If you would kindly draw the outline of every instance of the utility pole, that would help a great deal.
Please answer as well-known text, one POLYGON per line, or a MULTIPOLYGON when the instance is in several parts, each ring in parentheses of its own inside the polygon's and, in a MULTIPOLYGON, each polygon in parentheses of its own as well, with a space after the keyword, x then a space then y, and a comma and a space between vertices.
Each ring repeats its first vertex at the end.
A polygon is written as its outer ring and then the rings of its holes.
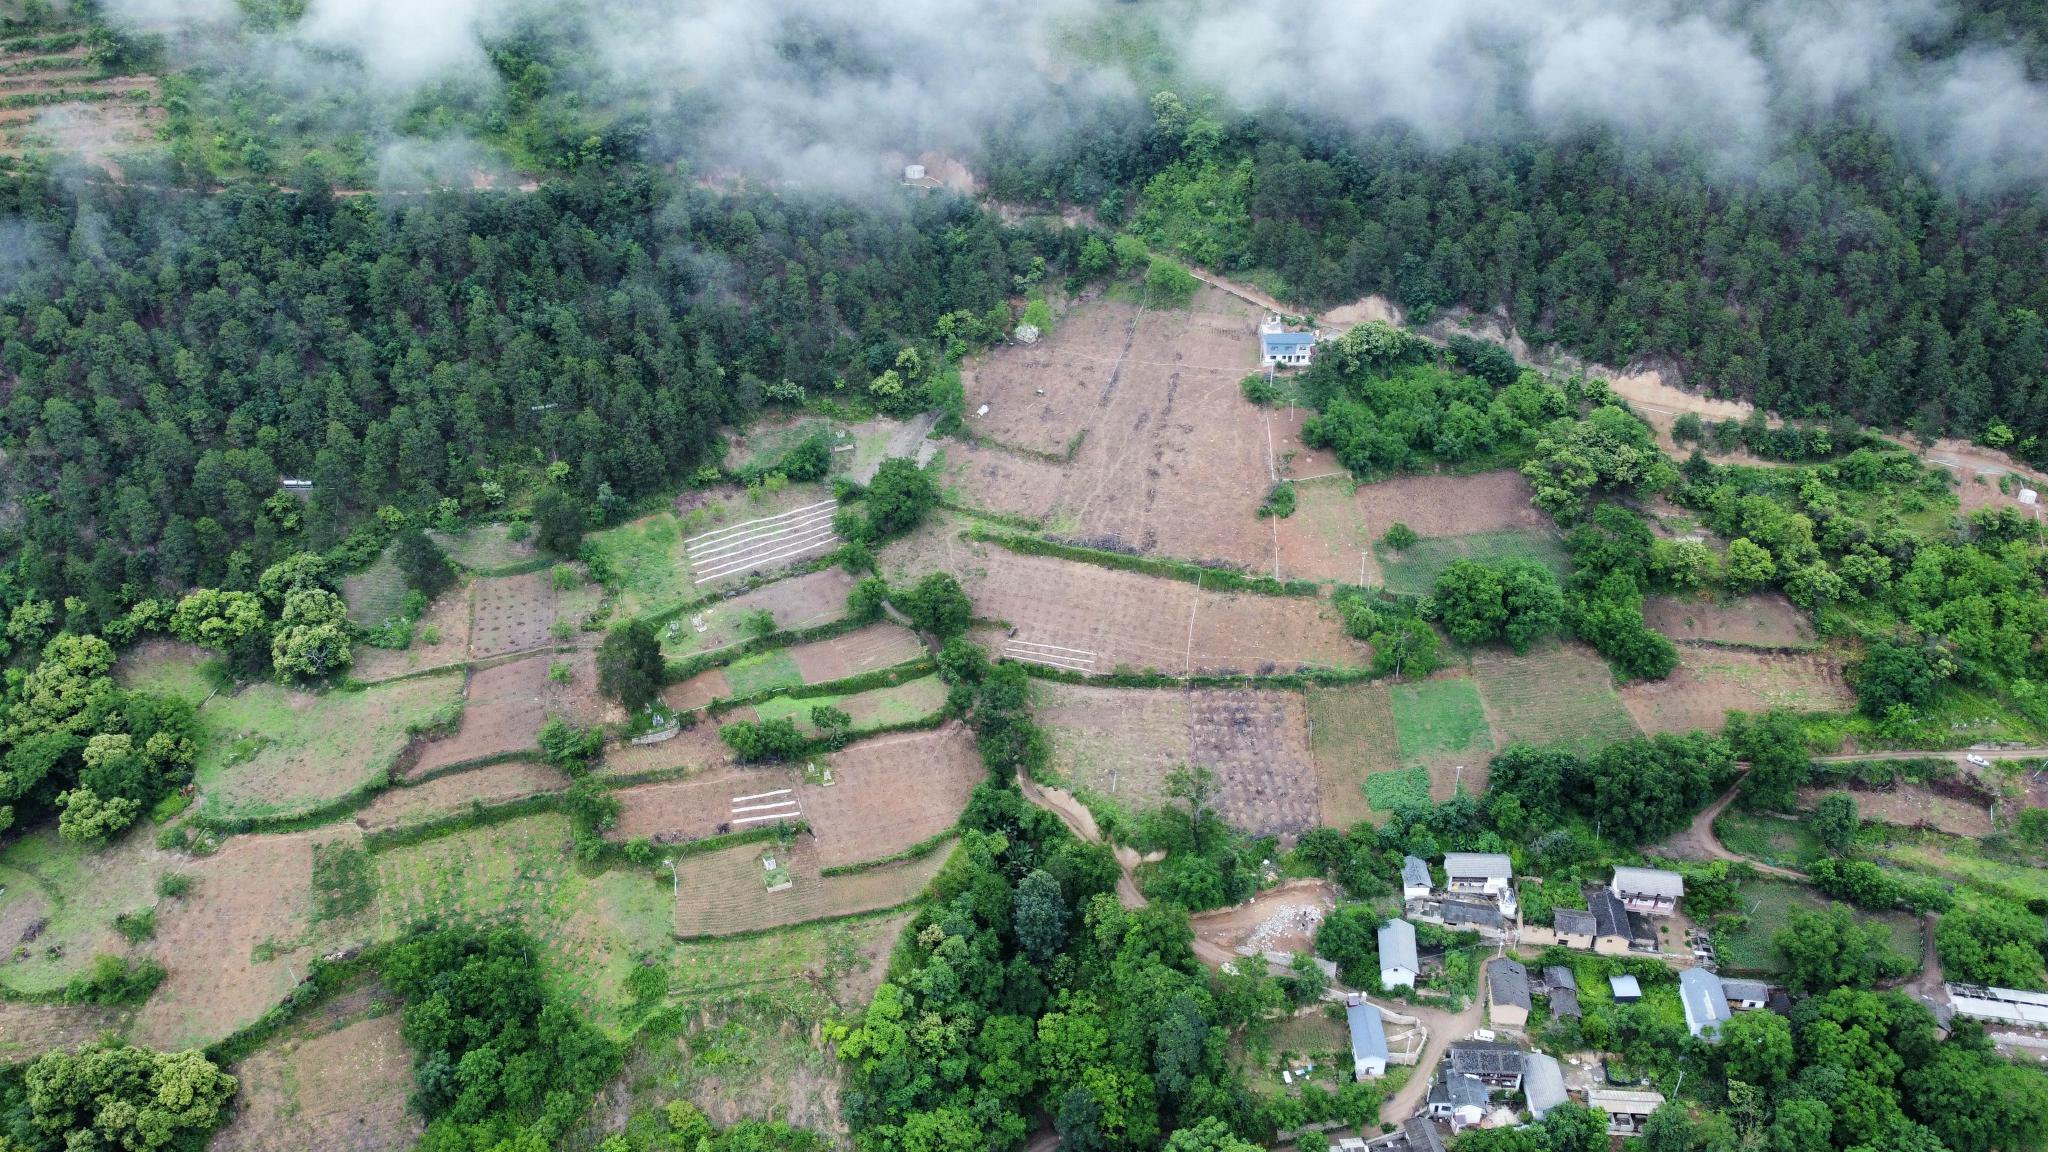
POLYGON ((663 864, 672 874, 672 900, 679 901, 679 872, 677 868, 675 859, 671 857, 663 859, 663 864))

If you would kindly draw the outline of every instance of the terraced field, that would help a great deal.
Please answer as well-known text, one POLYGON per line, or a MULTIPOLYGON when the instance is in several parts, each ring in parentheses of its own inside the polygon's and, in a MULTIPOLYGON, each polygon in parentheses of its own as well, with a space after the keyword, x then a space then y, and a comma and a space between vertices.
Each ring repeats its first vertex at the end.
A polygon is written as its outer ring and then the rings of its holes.
POLYGON ((1596 654, 1576 645, 1560 645, 1522 657, 1507 655, 1491 656, 1474 661, 1474 674, 1497 747, 1516 742, 1564 748, 1580 754, 1592 753, 1605 745, 1637 735, 1635 724, 1614 686, 1610 669, 1596 654))
POLYGON ((105 70, 91 59, 82 26, 52 26, 0 40, 0 155, 21 156, 37 152, 60 151, 118 175, 122 156, 154 148, 163 116, 156 77, 105 70))
POLYGON ((844 875, 822 876, 816 842, 801 836, 784 845, 743 845, 690 857, 679 864, 674 911, 674 932, 686 938, 737 934, 894 907, 917 897, 945 863, 948 852, 942 848, 915 860, 844 875), (778 891, 768 891, 772 873, 786 873, 791 885, 778 891))

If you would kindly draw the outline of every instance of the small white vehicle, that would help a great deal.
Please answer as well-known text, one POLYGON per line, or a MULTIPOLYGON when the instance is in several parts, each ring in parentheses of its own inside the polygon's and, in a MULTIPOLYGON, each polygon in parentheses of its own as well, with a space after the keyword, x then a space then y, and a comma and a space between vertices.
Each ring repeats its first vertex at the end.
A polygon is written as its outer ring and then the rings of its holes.
POLYGON ((1982 768, 1991 768, 1991 761, 1987 758, 1977 754, 1967 754, 1966 761, 1970 764, 1982 768))

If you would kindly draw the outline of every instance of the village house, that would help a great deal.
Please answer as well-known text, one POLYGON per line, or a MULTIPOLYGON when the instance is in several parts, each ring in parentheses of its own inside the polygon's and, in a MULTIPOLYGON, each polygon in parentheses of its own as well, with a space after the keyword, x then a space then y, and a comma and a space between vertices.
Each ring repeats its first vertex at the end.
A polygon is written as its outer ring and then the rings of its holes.
POLYGON ((1705 969, 1696 967, 1683 970, 1679 978, 1680 993, 1688 1029, 1693 1036, 1711 1041, 1717 1040, 1721 1026, 1733 1016, 1726 992, 1718 975, 1705 969))
POLYGON ((1740 1012, 1765 1008, 1770 996, 1769 984, 1761 981, 1741 979, 1723 979, 1722 985, 1729 1007, 1740 1012))
POLYGON ((1355 996, 1350 998, 1346 1011, 1354 1066, 1354 1078, 1358 1080, 1381 1077, 1386 1074, 1389 1052, 1382 1014, 1379 1008, 1355 996))
POLYGON ((1531 1052, 1526 1059, 1523 1090, 1528 1110, 1532 1119, 1541 1120, 1552 1109, 1567 1102, 1567 1092, 1561 1068, 1555 1058, 1541 1052, 1531 1052))
POLYGON ((1486 971, 1489 1017, 1496 1026, 1518 1028, 1526 1025, 1531 1008, 1531 991, 1526 967, 1517 961, 1505 958, 1496 958, 1488 963, 1486 971))
POLYGON ((1631 915, 1621 901, 1606 888, 1594 888, 1589 891, 1588 899, 1594 924, 1592 951, 1602 955, 1619 955, 1628 952, 1636 934, 1631 915))
POLYGON ((1389 921, 1378 930, 1378 942, 1382 988, 1404 987, 1413 988, 1420 971, 1420 967, 1416 933, 1413 924, 1398 918, 1389 921))
POLYGON ((1421 1115, 1408 1119, 1397 1131, 1368 1140, 1357 1137, 1343 1137, 1335 1146, 1339 1152, 1446 1152, 1444 1140, 1434 1123, 1421 1115))
POLYGON ((1649 1091, 1629 1091, 1605 1089, 1592 1089, 1587 1094, 1587 1106, 1607 1112, 1608 1118, 1608 1131, 1610 1135, 1633 1135, 1640 1131, 1654 1112, 1666 1102, 1660 1093, 1649 1091))
POLYGON ((1499 898, 1508 892, 1512 874, 1511 860, 1506 854, 1488 853, 1450 853, 1445 856, 1446 888, 1453 893, 1476 894, 1499 898))
POLYGON ((1591 911, 1558 908, 1553 910, 1553 926, 1557 945, 1584 951, 1593 950, 1597 924, 1591 911))
POLYGON ((1432 1080, 1425 1102, 1425 1115, 1450 1123, 1454 1132, 1480 1122, 1485 1116, 1490 1106, 1490 1092, 1487 1084, 1476 1076, 1446 1070, 1432 1080))
POLYGON ((1683 877, 1676 872, 1642 867, 1615 867, 1609 891, 1630 911, 1652 915, 1672 915, 1683 895, 1683 877))
POLYGON ((1514 1045, 1482 1040, 1463 1040, 1449 1044, 1446 1057, 1451 1073, 1475 1077, 1491 1090, 1513 1092, 1521 1089, 1527 1051, 1514 1045))
POLYGON ((1261 361, 1263 367, 1299 367, 1309 365, 1317 338, 1316 332, 1290 332, 1278 315, 1268 315, 1259 329, 1261 361))
POLYGON ((1420 858, 1413 855, 1406 855, 1403 861, 1402 869, 1403 901, 1425 899, 1432 893, 1432 880, 1427 863, 1420 858))
POLYGON ((1578 997, 1578 986, 1575 974, 1571 968, 1561 965, 1553 965, 1544 969, 1544 984, 1552 1016, 1557 1019, 1582 1018, 1582 1012, 1578 997))

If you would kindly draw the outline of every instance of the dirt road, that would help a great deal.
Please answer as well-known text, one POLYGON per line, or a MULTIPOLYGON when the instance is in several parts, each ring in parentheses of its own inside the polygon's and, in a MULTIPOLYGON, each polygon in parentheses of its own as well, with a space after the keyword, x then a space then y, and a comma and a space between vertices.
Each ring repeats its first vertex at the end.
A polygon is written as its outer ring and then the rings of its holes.
MULTIPOLYGON (((1020 769, 1017 776, 1019 791, 1032 803, 1057 815, 1076 836, 1089 843, 1105 843, 1091 812, 1071 794, 1060 789, 1043 787, 1032 780, 1020 769)), ((1136 852, 1128 847, 1112 846, 1120 871, 1117 890, 1119 902, 1126 908, 1143 908, 1149 903, 1138 889, 1133 876, 1140 859, 1136 852)))
POLYGON ((1402 1005, 1397 1011, 1417 1017, 1429 1031, 1429 1039, 1411 1076, 1401 1089, 1383 1103, 1379 1118, 1384 1123, 1398 1124, 1413 1116, 1421 1109, 1427 1094, 1430 1077, 1436 1065, 1442 1058, 1449 1043, 1466 1037, 1482 1026, 1484 1019, 1484 999, 1476 996, 1471 1006, 1456 1014, 1414 1005, 1402 1005))
POLYGON ((1694 817, 1686 830, 1664 842, 1664 847, 1682 858, 1705 859, 1747 863, 1761 873, 1799 881, 1807 879, 1802 873, 1753 860, 1727 849, 1718 839, 1713 830, 1714 822, 1739 793, 1740 781, 1694 817))
POLYGON ((1940 759, 1960 764, 1966 762, 1969 756, 1974 755, 1995 761, 2008 760, 2048 759, 2048 748, 2030 747, 2029 748, 1999 749, 1978 748, 1947 751, 1930 751, 1908 750, 1839 754, 1814 757, 1814 762, 1833 763, 1868 761, 1889 761, 1931 759, 1940 759))

